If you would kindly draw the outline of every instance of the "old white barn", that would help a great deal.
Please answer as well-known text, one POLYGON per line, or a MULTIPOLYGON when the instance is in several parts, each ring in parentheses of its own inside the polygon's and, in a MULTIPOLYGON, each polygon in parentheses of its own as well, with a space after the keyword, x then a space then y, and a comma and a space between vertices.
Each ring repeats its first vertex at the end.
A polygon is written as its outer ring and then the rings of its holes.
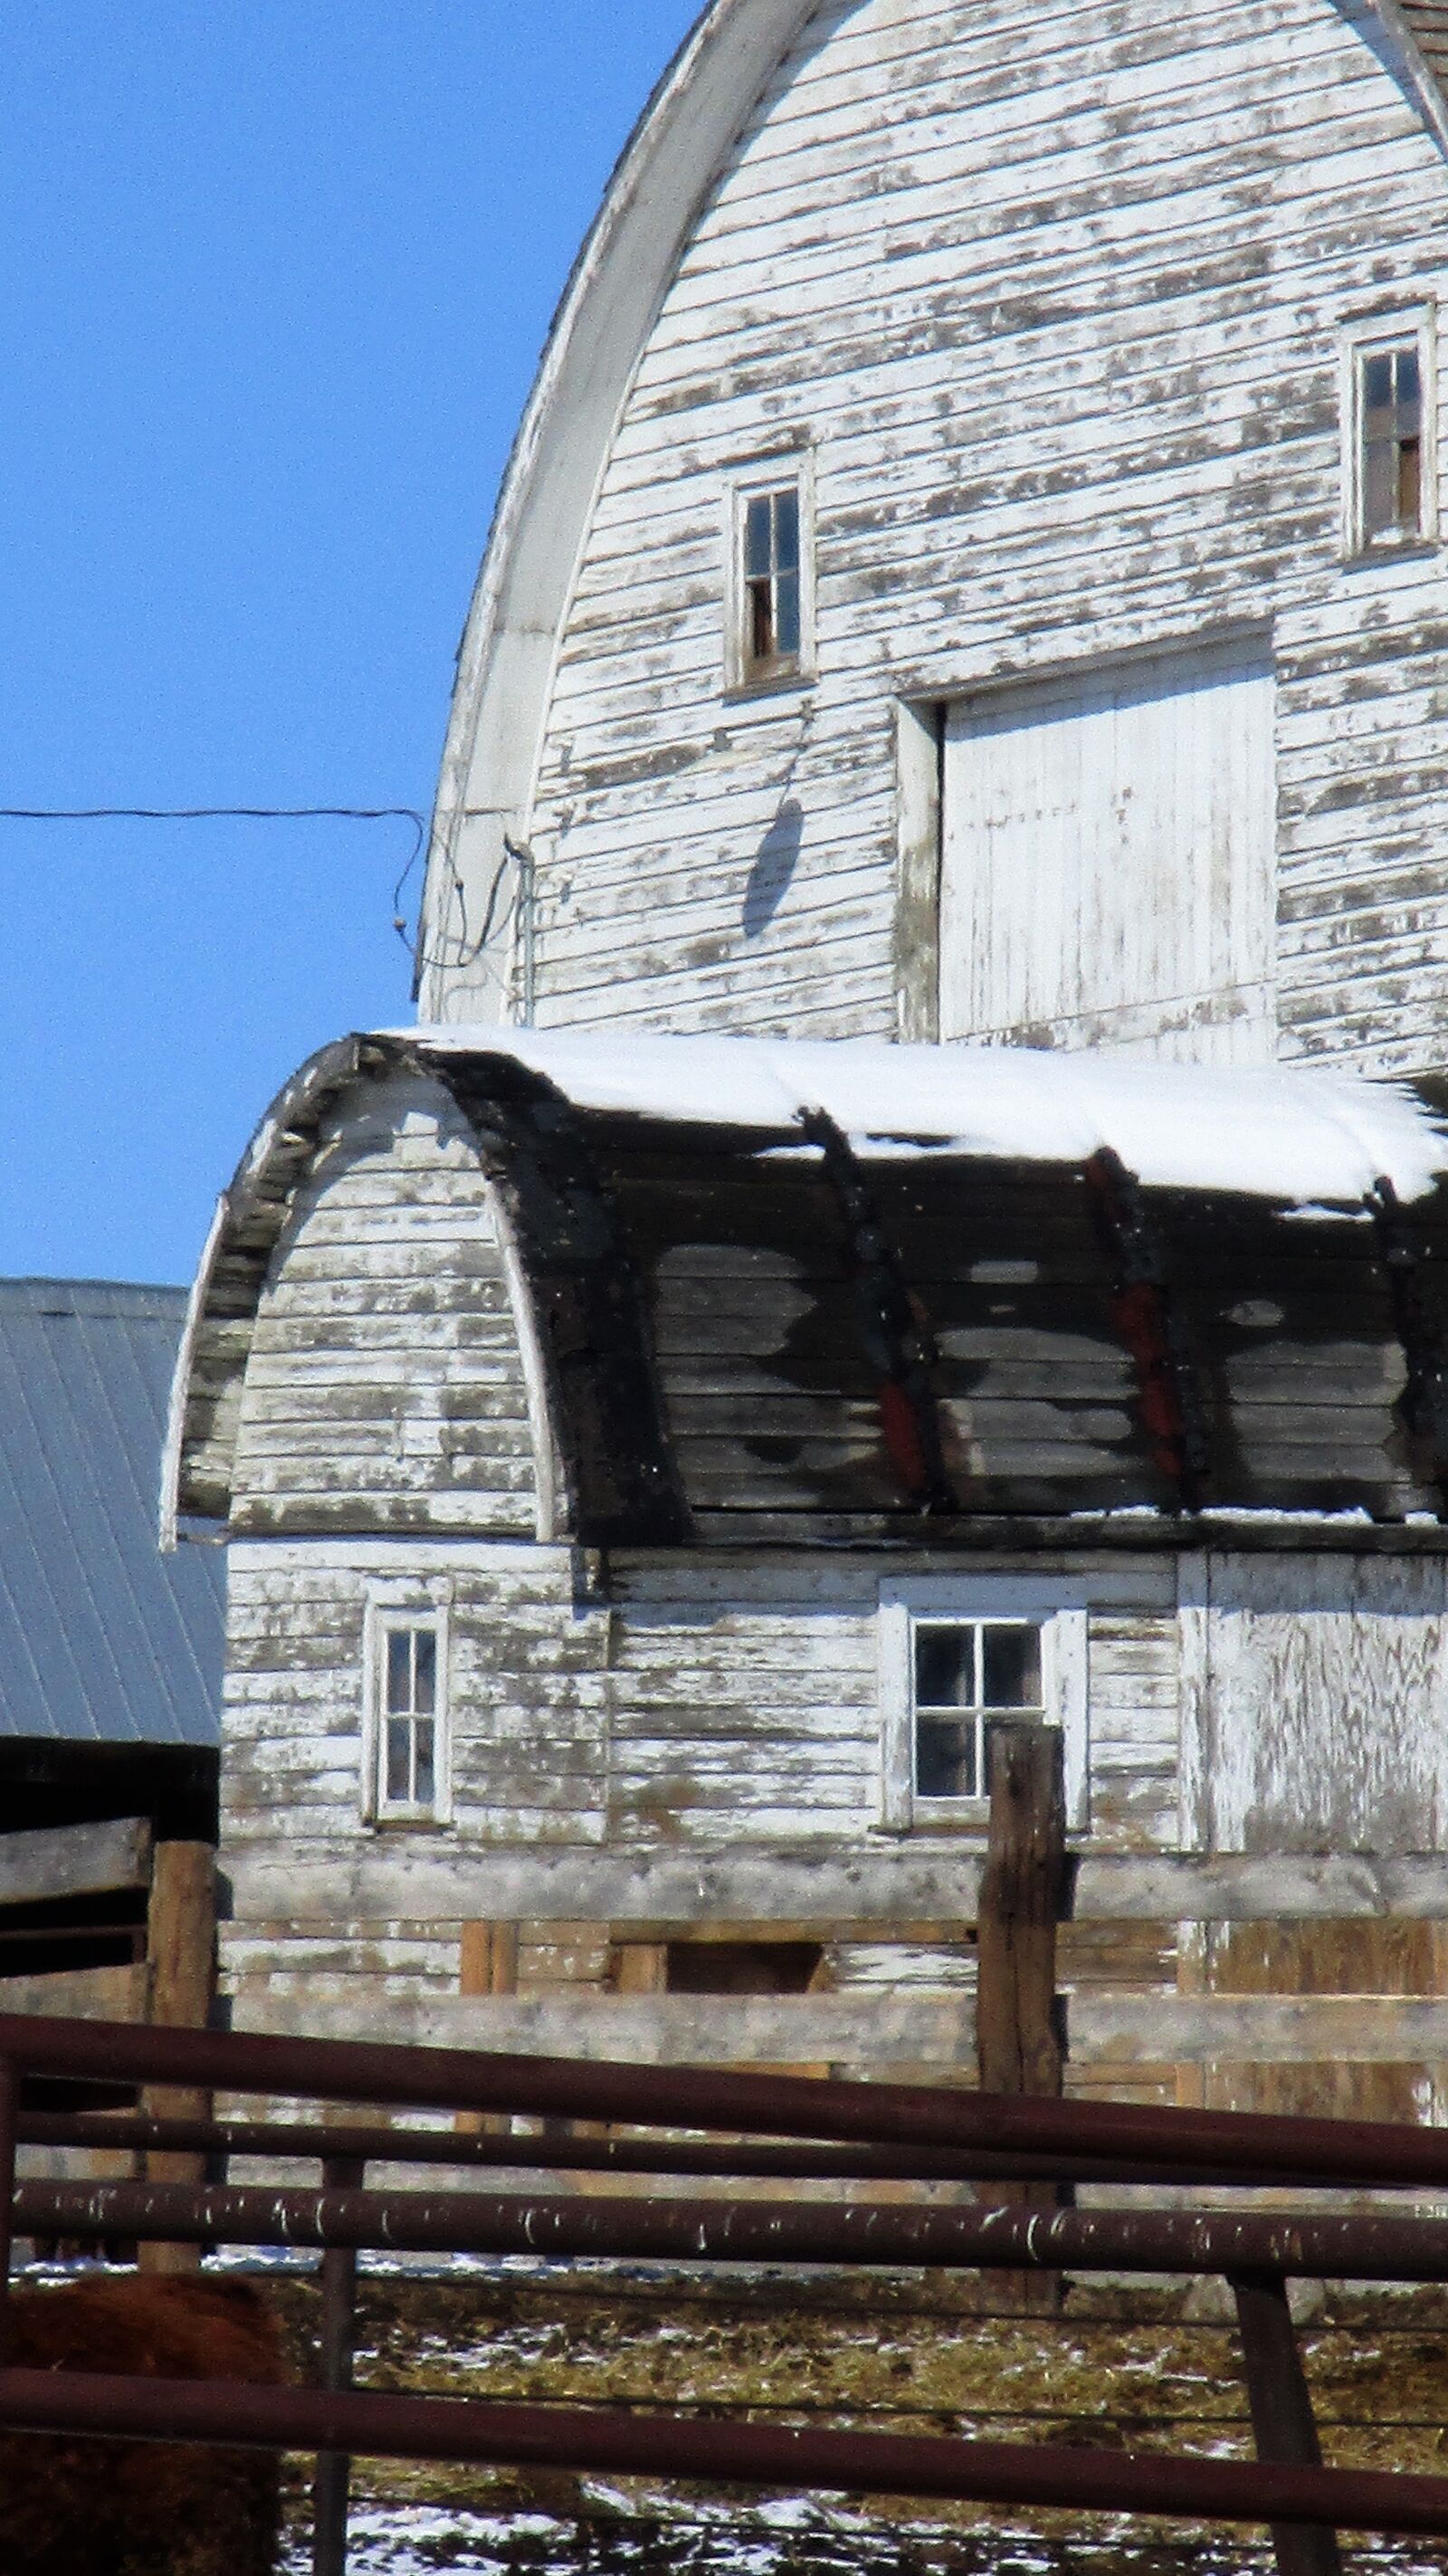
POLYGON ((1448 18, 1441 7, 1360 0, 1248 0, 1170 10, 1089 0, 1021 10, 1006 0, 731 0, 710 10, 653 103, 580 262, 517 446, 462 654, 424 936, 423 1015, 446 1021, 507 1014, 570 1022, 1118 1045, 1247 1061, 1329 1052, 1374 1069, 1438 1064, 1445 988, 1438 312, 1445 262, 1448 18), (528 853, 512 945, 482 939, 505 842, 528 853))
POLYGON ((1061 1724, 1081 1867, 1067 1945, 1073 2081, 1153 2094, 1425 2110, 1448 2060, 1448 1716, 1441 1144, 1433 1123, 1448 965, 1438 312, 1448 243, 1448 11, 1363 0, 1252 0, 1229 6, 716 0, 653 101, 574 275, 510 469, 461 660, 421 933, 421 1029, 329 1049, 282 1096, 224 1204, 198 1287, 173 1428, 175 1499, 231 1533, 225 1973, 238 2021, 816 2064, 968 2065, 983 1730, 1012 1707, 1061 1724), (1417 1076, 1412 1100, 1348 1077, 1417 1076))

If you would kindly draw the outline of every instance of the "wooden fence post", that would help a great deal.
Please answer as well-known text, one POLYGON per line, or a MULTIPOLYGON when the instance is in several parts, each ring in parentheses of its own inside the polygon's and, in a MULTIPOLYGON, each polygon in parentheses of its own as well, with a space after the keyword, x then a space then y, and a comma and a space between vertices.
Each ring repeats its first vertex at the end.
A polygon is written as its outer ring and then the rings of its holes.
MULTIPOLYGON (((216 1913, 215 1852, 210 1844, 163 1842, 155 1847, 148 1913, 147 1953, 150 1978, 149 2020, 164 2026, 204 2028, 208 2025, 215 1988, 216 1913)), ((143 2106, 148 2116, 210 2120, 213 2097, 206 2091, 180 2086, 153 2086, 145 2091, 143 2106)), ((150 2275, 194 2272, 202 2260, 199 2246, 141 2245, 137 2269, 150 2275)), ((148 2180, 199 2184, 205 2181, 204 2156, 152 2153, 145 2159, 148 2180)))
MULTIPOLYGON (((1060 1729, 1037 1721, 996 1722, 989 1736, 990 1823, 978 1918, 977 2051, 981 2090, 1006 2095, 1059 2096, 1063 2088, 1064 2052, 1057 1989, 1057 1928, 1064 1902, 1066 1861, 1063 1753, 1060 1729)), ((983 2285, 1000 2304, 1032 2313, 1056 2313, 1061 2303, 1061 2283, 1057 2274, 1004 2273, 986 2276, 983 2285)), ((982 2196, 1005 2203, 1051 2208, 1060 2204, 1056 2186, 1006 2184, 985 2186, 982 2196)))
MULTIPOLYGON (((1322 2457, 1310 2392, 1304 2373, 1284 2279, 1274 2274, 1231 2275, 1257 2456, 1263 2462, 1321 2468, 1322 2457)), ((1272 2538, 1278 2576, 1341 2576, 1341 2554, 1336 2532, 1324 2526, 1273 2525, 1272 2538)))
MULTIPOLYGON (((328 2247, 322 2261, 321 2386, 328 2391, 342 2392, 352 2387, 355 2354, 358 2260, 355 2249, 328 2247)), ((352 2461, 345 2453, 320 2453, 317 2458, 314 2485, 313 2576, 346 2576, 352 2461)), ((365 2163, 360 2159, 334 2158, 323 2163, 323 2188, 338 2191, 363 2188, 366 2176, 365 2163)))

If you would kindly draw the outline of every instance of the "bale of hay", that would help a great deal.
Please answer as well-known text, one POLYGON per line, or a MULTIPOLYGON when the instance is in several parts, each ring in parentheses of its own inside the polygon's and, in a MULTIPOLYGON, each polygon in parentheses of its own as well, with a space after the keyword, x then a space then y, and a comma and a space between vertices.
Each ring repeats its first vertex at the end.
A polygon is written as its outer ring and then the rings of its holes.
MULTIPOLYGON (((0 2434, 0 2550, 5 2576, 274 2576, 279 2544, 279 2462, 261 2452, 0 2434)), ((53 2288, 17 2287, 12 2292, 11 2358, 18 2367, 279 2384, 286 2376, 279 2330, 263 2294, 248 2283, 137 2278, 78 2281, 53 2288)))

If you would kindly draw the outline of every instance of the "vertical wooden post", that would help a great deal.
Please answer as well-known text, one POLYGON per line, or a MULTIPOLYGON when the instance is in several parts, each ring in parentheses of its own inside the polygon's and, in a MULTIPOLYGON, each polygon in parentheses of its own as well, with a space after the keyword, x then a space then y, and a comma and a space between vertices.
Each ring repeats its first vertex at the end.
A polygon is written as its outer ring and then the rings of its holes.
MULTIPOLYGON (((215 1853, 210 1844, 161 1842, 155 1848, 148 1914, 149 2017, 152 2023, 172 2027, 207 2027, 215 1991, 216 1910, 215 1853)), ((211 2093, 191 2087, 153 2086, 145 2091, 143 2107, 149 2116, 209 2119, 213 2110, 211 2093)), ((198 2246, 142 2245, 137 2267, 146 2274, 182 2274, 200 2268, 201 2250, 198 2246)), ((150 2153, 145 2161, 148 2179, 199 2184, 206 2178, 204 2157, 150 2153)))
MULTIPOLYGON (((1059 2096, 1063 2085, 1064 2057, 1057 1992, 1057 1927, 1064 1901, 1066 1864, 1063 1753, 1059 1728, 1024 1720, 998 1723, 991 1729, 989 1759, 990 1823, 978 1923, 977 2050, 981 2090, 1006 2095, 1059 2096)), ((983 2285, 997 2303, 1031 2313, 1055 2313, 1061 2305, 1061 2282, 1057 2274, 1005 2273, 985 2276, 983 2285)), ((1053 2185, 990 2185, 987 2196, 1006 2203, 1055 2208, 1060 2197, 1053 2185)))
MULTIPOLYGON (((518 1990, 519 1927, 517 1922, 473 1920, 461 1924, 459 1993, 464 1997, 510 1996, 518 1990)), ((474 2135, 508 2134, 513 2122, 504 2114, 457 2113, 454 2124, 458 2134, 474 2135)))
MULTIPOLYGON (((353 2248, 329 2247, 322 2256, 321 2385, 327 2391, 344 2391, 352 2385, 355 2344, 357 2296, 357 2254, 353 2248)), ((319 2453, 315 2472, 313 2566, 314 2576, 346 2576, 351 2460, 345 2453, 319 2453)), ((335 2158, 323 2164, 323 2185, 326 2190, 361 2189, 365 2178, 365 2164, 359 2159, 335 2158)))
POLYGON ((9 2293, 13 2246, 13 2216, 16 2179, 16 2138, 20 2083, 18 2070, 11 2059, 0 2060, 0 2369, 6 2365, 10 2357, 10 2318, 9 2293))
MULTIPOLYGON (((1321 2467, 1322 2457, 1310 2392, 1304 2373, 1284 2280, 1276 2274, 1231 2275, 1257 2456, 1262 2462, 1321 2467)), ((1336 2531, 1322 2526, 1274 2525, 1271 2532, 1278 2576, 1341 2576, 1341 2557, 1336 2531)))

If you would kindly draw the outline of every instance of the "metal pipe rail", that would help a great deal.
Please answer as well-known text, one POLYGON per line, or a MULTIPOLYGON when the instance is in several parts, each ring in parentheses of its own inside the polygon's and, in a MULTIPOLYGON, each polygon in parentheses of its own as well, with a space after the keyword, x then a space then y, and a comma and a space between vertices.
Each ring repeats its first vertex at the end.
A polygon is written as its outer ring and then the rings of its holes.
MULTIPOLYGON (((1448 2223, 1427 2219, 1186 2211, 1114 2211, 608 2199, 365 2191, 364 2167, 422 2143, 388 2128, 202 2122, 203 2149, 322 2152, 324 2190, 276 2192, 143 2183, 15 2184, 20 2077, 167 2085, 379 2108, 609 2122, 644 2131, 725 2131, 701 2150, 737 2178, 742 2155, 793 2178, 867 2178, 887 2165, 963 2181, 967 2163, 1007 2194, 1027 2175, 1204 2184, 1282 2183, 1448 2192, 1448 2133, 1389 2126, 979 2095, 953 2090, 8 2017, 0 2017, 0 2337, 13 2229, 168 2240, 312 2243, 324 2248, 326 2390, 284 2392, 0 2371, 0 2423, 51 2431, 315 2448, 323 2459, 315 2566, 325 2576, 344 2568, 347 2458, 356 2451, 927 2495, 1271 2523, 1281 2576, 1338 2576, 1337 2525, 1448 2536, 1448 2480, 1324 2471, 1286 2297, 1289 2274, 1424 2281, 1448 2279, 1448 2223), (729 2261, 977 2266, 991 2273, 1090 2269, 1225 2272, 1236 2297, 1258 2464, 1091 2453, 382 2397, 348 2391, 355 2249, 365 2245, 430 2252, 467 2250, 729 2261)), ((563 2164, 602 2144, 616 2172, 636 2153, 654 2170, 690 2171, 698 2140, 435 2139, 418 2162, 563 2164)), ((149 2144, 196 2144, 197 2124, 151 2123, 149 2144)), ((97 2143, 105 2120, 76 2116, 97 2143)))
MULTIPOLYGON (((689 2139, 599 2139, 536 2134, 492 2135, 348 2124, 186 2119, 127 2113, 21 2112, 18 2143, 63 2148, 325 2163, 340 2156, 395 2166, 735 2179, 1096 2184, 1126 2187, 1341 2190, 1341 2178, 1304 2170, 1290 2173, 1080 2156, 745 2142, 718 2145, 689 2139)), ((1415 2188, 1402 2181, 1382 2188, 1415 2188)))
POLYGON ((0 2369, 0 2423, 38 2433, 207 2443, 508 2467, 563 2467, 582 2472, 698 2480, 769 2489, 805 2488, 855 2495, 927 2497, 1004 2506, 1153 2515, 1270 2525, 1310 2537, 1331 2527, 1448 2537, 1448 2478, 865 2432, 682 2419, 570 2408, 511 2406, 489 2402, 0 2369))
POLYGON ((647 2261, 1210 2275, 1432 2283, 1448 2282, 1448 2222, 1404 2217, 1249 2214, 1208 2211, 1045 2211, 1006 2206, 987 2210, 795 2201, 676 2200, 371 2191, 359 2188, 310 2190, 100 2181, 92 2183, 21 2182, 13 2200, 16 2231, 78 2239, 130 2238, 249 2246, 647 2261))
POLYGON ((1448 2131, 1371 2123, 988 2095, 960 2090, 395 2046, 0 2015, 0 2060, 25 2073, 116 2083, 134 2082, 433 2110, 608 2121, 643 2128, 719 2129, 759 2137, 991 2152, 1017 2161, 1035 2154, 1179 2166, 1216 2176, 1250 2168, 1258 2177, 1287 2181, 1306 2169, 1327 2184, 1448 2190, 1448 2131))

